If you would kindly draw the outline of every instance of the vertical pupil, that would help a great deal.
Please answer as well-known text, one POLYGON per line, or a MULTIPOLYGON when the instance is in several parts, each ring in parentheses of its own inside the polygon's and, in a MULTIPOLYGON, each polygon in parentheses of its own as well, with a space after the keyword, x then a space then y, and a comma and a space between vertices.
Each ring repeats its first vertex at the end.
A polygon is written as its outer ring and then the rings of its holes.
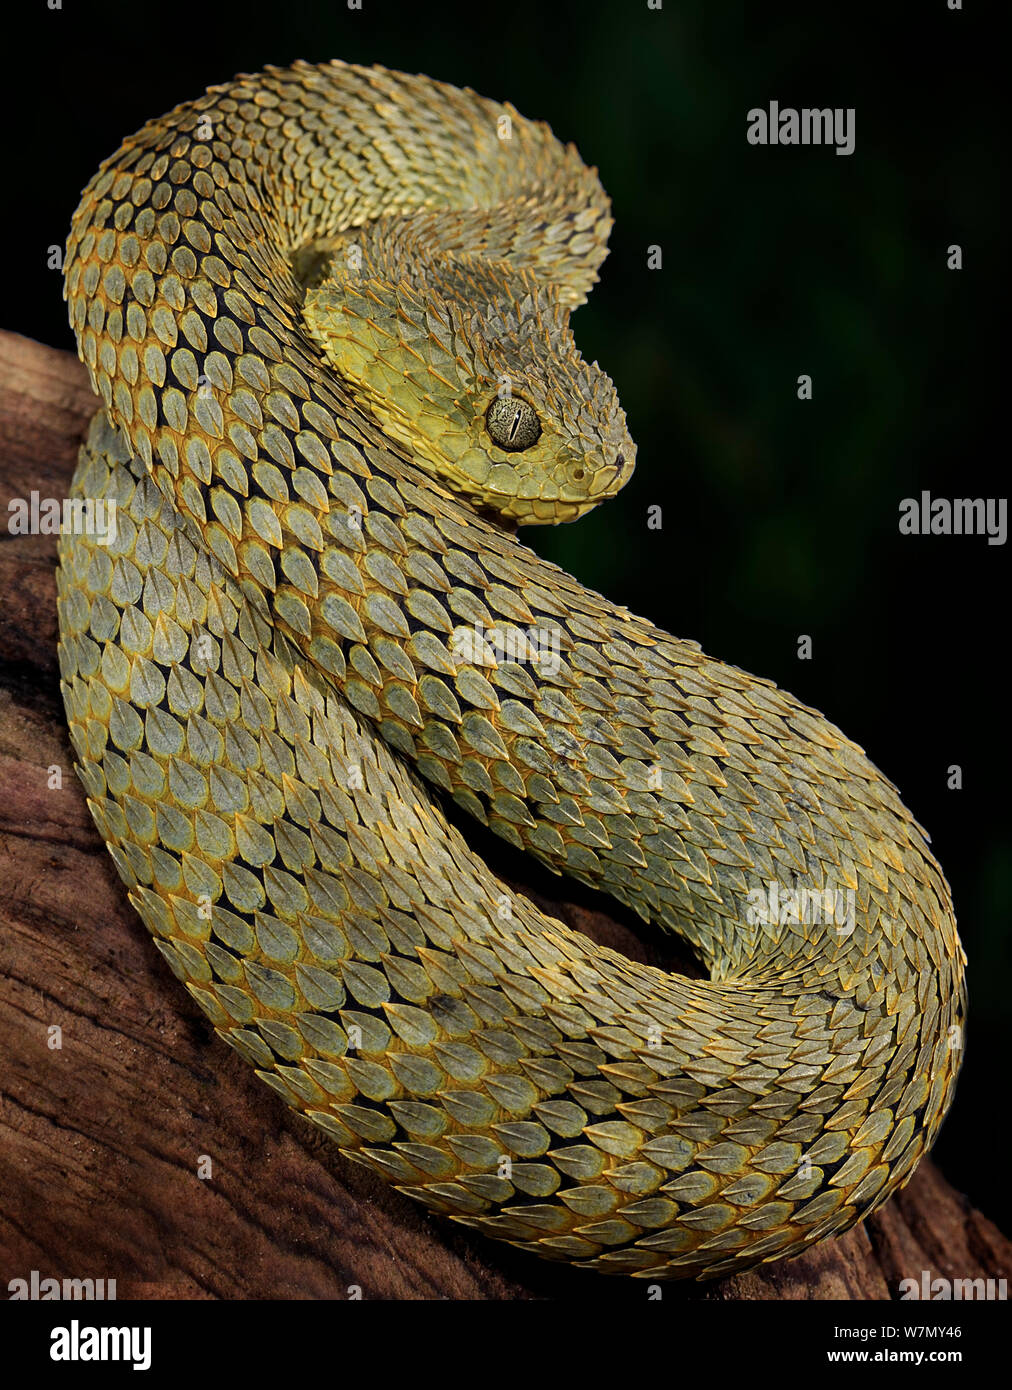
POLYGON ((502 448, 508 451, 522 451, 536 443, 542 432, 537 416, 532 406, 521 398, 503 398, 497 397, 489 404, 485 418, 485 425, 492 439, 502 448))

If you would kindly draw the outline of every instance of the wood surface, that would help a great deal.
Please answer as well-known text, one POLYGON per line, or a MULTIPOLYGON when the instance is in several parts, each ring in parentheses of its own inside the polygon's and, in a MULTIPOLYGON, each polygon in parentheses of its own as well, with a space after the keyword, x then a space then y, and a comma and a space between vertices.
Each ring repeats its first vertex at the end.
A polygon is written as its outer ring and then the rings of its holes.
MULTIPOLYGON (((73 766, 58 684, 54 535, 12 536, 4 524, 0 554, 0 1298, 13 1278, 113 1278, 121 1298, 346 1298, 356 1286, 367 1299, 561 1299, 644 1300, 648 1285, 543 1262, 430 1215, 339 1152, 282 1103, 224 1043, 170 973, 132 909, 88 812, 73 766)), ((1012 1278, 1012 1247, 992 1223, 960 1196, 926 1159, 907 1188, 859 1228, 789 1261, 709 1284, 666 1284, 664 1300, 895 1299, 902 1278, 1012 1278)), ((70 355, 0 331, 0 502, 5 523, 10 498, 65 497, 86 422, 96 406, 82 366, 70 355)), ((674 945, 633 935, 625 918, 603 914, 592 899, 483 838, 501 873, 571 925, 635 957, 693 970, 674 945)))

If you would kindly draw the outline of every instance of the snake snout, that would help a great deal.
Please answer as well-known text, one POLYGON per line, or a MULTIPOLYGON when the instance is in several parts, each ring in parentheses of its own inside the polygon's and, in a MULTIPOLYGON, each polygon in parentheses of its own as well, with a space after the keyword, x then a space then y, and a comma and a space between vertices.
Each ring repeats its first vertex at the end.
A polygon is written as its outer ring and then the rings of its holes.
POLYGON ((635 448, 627 446, 617 452, 611 462, 598 468, 590 480, 589 491, 597 502, 613 496, 627 483, 634 469, 635 457, 635 448))

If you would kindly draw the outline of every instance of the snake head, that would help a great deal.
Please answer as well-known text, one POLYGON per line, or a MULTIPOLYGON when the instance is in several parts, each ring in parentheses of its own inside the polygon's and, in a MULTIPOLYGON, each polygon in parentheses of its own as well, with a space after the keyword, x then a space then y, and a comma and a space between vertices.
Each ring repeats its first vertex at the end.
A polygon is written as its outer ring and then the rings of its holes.
POLYGON ((572 521, 616 493, 630 477, 636 454, 613 383, 596 363, 588 364, 578 351, 569 324, 569 309, 560 290, 511 265, 461 255, 437 259, 418 257, 409 279, 394 279, 391 265, 372 260, 357 273, 339 271, 307 291, 304 308, 305 325, 327 360, 387 435, 401 443, 432 476, 474 506, 520 525, 572 521))

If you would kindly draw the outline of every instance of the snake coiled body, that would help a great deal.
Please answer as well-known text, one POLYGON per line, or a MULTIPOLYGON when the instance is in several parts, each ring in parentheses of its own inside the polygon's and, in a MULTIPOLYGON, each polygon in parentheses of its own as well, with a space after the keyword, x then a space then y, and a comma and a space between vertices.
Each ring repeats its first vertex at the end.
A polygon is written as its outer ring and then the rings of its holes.
POLYGON ((834 726, 771 684, 717 661, 606 600, 524 547, 499 523, 568 520, 612 494, 627 478, 634 454, 611 382, 579 356, 568 323, 604 259, 610 209, 593 169, 513 109, 429 80, 335 63, 239 78, 147 125, 103 165, 84 194, 69 236, 65 287, 80 352, 104 405, 82 450, 73 495, 117 501, 115 538, 65 534, 59 576, 62 680, 71 733, 93 817, 155 942, 223 1038, 343 1149, 437 1212, 544 1256, 648 1278, 716 1275, 790 1254, 861 1219, 908 1178, 946 1113, 960 1059, 964 963, 946 882, 894 788, 834 726), (690 943, 709 975, 695 981, 632 962, 552 920, 496 878, 445 818, 439 798, 451 798, 518 848, 611 896, 690 943))

